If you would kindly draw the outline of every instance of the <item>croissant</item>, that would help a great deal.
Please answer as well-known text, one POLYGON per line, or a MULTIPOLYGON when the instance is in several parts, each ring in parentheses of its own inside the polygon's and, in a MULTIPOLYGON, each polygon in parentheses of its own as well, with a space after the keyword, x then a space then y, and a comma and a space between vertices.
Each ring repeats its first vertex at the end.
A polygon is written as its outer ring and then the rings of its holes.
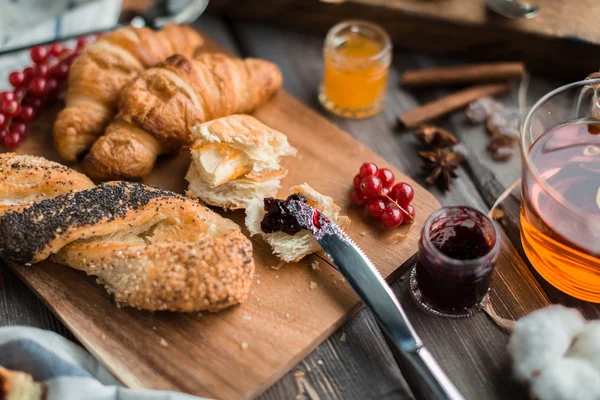
MULTIPOLYGON (((24 263, 35 263, 48 258, 98 277, 119 304, 149 310, 195 311, 202 310, 216 311, 244 301, 248 294, 254 273, 251 242, 242 234, 238 226, 189 198, 167 191, 137 183, 125 182, 111 182, 89 188, 84 182, 78 192, 74 181, 73 191, 51 198, 22 205, 26 197, 3 197, 2 202, 14 204, 14 208, 0 210, 0 256, 24 263)), ((42 158, 18 156, 23 169, 35 163, 48 166, 49 175, 61 173, 54 168, 52 163, 42 158)), ((37 184, 22 184, 30 187, 29 194, 44 188, 45 183, 41 181, 37 184)), ((17 172, 5 171, 9 177, 17 172)))
POLYGON ((62 159, 73 161, 81 154, 87 151, 103 132, 116 113, 119 95, 123 87, 142 71, 162 61, 169 56, 177 53, 192 56, 197 48, 203 44, 203 39, 196 30, 188 26, 168 25, 159 31, 143 28, 124 27, 111 32, 85 48, 81 55, 77 57, 70 69, 68 89, 66 96, 66 108, 60 112, 55 123, 53 133, 55 146, 62 159))
POLYGON ((262 105, 280 88, 282 81, 281 73, 276 65, 267 61, 255 59, 240 60, 221 54, 203 54, 192 60, 176 54, 159 65, 144 72, 123 90, 119 104, 119 113, 115 121, 109 125, 104 136, 98 139, 86 157, 83 166, 90 177, 101 179, 135 179, 145 176, 151 171, 158 155, 165 153, 174 153, 191 142, 190 128, 206 121, 237 113, 250 112, 262 105))

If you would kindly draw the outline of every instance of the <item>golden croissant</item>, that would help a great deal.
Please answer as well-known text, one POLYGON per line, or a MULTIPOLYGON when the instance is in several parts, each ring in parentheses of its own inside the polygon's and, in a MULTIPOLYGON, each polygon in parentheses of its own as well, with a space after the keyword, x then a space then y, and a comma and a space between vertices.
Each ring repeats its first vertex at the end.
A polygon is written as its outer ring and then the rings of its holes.
POLYGON ((85 48, 81 55, 77 57, 70 70, 68 88, 66 96, 66 108, 60 112, 55 123, 53 133, 55 146, 60 156, 66 160, 73 161, 80 155, 88 150, 99 136, 103 134, 106 127, 116 114, 119 95, 124 86, 141 72, 176 53, 192 56, 204 40, 195 29, 187 26, 169 25, 159 31, 143 28, 124 27, 111 32, 85 48))
POLYGON ((249 59, 242 60, 221 54, 203 54, 191 60, 179 55, 171 56, 164 62, 144 72, 123 90, 119 103, 119 112, 115 120, 107 128, 104 136, 97 140, 84 160, 84 167, 89 176, 100 179, 138 179, 150 173, 158 156, 164 153, 174 153, 191 142, 190 129, 194 126, 207 121, 233 114, 250 112, 266 103, 282 84, 281 72, 276 65, 265 60, 249 59))
POLYGON ((203 310, 216 311, 245 301, 252 284, 254 269, 251 244, 235 223, 222 217, 195 201, 175 193, 137 183, 125 182, 111 182, 96 186, 82 174, 39 157, 0 153, 0 168, 5 179, 0 182, 0 257, 24 263, 35 263, 50 257, 55 261, 98 277, 119 304, 149 310, 194 311, 203 310))

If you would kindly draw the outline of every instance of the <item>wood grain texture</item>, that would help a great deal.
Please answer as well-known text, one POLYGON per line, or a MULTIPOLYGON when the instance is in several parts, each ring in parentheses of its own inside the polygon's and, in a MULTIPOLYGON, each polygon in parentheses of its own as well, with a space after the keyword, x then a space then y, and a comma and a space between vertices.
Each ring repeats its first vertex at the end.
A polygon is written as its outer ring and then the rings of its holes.
MULTIPOLYGON (((460 58, 435 57, 407 51, 396 51, 388 88, 388 107, 380 114, 368 120, 354 121, 331 116, 320 107, 316 98, 316 89, 322 74, 322 37, 275 29, 255 24, 236 24, 209 16, 203 16, 197 24, 231 51, 248 56, 264 57, 277 62, 284 74, 284 84, 287 91, 350 134, 394 166, 420 183, 424 183, 415 140, 409 132, 395 130, 397 114, 448 93, 443 90, 407 91, 398 87, 400 72, 409 69, 454 65, 465 61, 460 58)), ((322 399, 403 399, 412 398, 369 310, 361 310, 263 394, 261 400, 295 399, 298 392, 294 373, 300 369, 322 399)), ((445 370, 469 399, 492 398, 525 398, 525 391, 510 380, 504 348, 507 338, 482 314, 473 319, 452 321, 431 317, 414 307, 406 292, 406 279, 393 283, 393 289, 400 296, 417 330, 445 370), (493 394, 485 398, 480 393, 493 394)), ((458 176, 449 192, 441 192, 435 187, 428 188, 444 205, 468 204, 484 210, 495 200, 494 193, 518 179, 520 167, 519 159, 503 164, 493 162, 485 149, 487 135, 482 127, 468 124, 461 111, 437 122, 454 132, 469 149, 468 162, 458 169, 458 176)), ((70 337, 66 329, 8 268, 2 267, 0 271, 4 277, 4 284, 0 286, 0 325, 24 324, 53 330, 70 337)), ((545 303, 535 281, 530 285, 530 275, 520 271, 522 261, 515 255, 515 267, 502 274, 503 279, 494 279, 494 303, 501 315, 515 317, 545 303)), ((563 81, 533 76, 529 88, 529 105, 550 90, 561 85, 563 81)), ((595 306, 568 297, 562 302, 582 309, 590 317, 598 317, 595 306)), ((32 131, 49 130, 45 118, 43 123, 36 123, 32 131)), ((553 296, 542 280, 542 286, 553 302, 561 295, 553 296)), ((505 96, 502 100, 514 105, 514 96, 505 96)), ((154 340, 161 337, 157 334, 149 342, 158 348, 154 340)), ((96 287, 90 278, 89 287, 96 287)))
MULTIPOLYGON (((44 300, 82 344, 128 386, 169 389, 215 398, 251 398, 262 392, 336 329, 358 309, 358 299, 336 271, 321 258, 319 271, 314 271, 310 265, 317 258, 309 257, 299 263, 288 264, 278 271, 271 268, 279 263, 267 244, 258 239, 253 242, 255 262, 257 266, 256 281, 246 304, 222 312, 203 316, 148 312, 117 308, 102 288, 79 272, 47 262, 31 267, 9 263, 21 278, 44 300), (310 282, 318 284, 316 289, 310 290, 310 282), (161 339, 165 339, 168 346, 160 346, 161 339)), ((396 169, 396 176, 414 186, 417 218, 413 225, 394 231, 407 233, 404 239, 390 243, 387 239, 389 232, 377 227, 349 202, 348 193, 361 160, 370 159, 382 165, 383 160, 344 132, 282 91, 254 114, 262 122, 287 134, 290 143, 298 149, 298 157, 284 159, 283 164, 290 172, 282 182, 281 196, 287 195, 291 186, 306 182, 319 191, 333 197, 353 221, 347 232, 363 248, 385 277, 391 278, 397 268, 415 253, 421 227, 428 215, 440 206, 437 199, 396 169)), ((184 179, 190 157, 185 149, 178 157, 164 158, 144 182, 182 193, 186 185, 184 179)), ((40 129, 18 149, 19 153, 40 155, 59 161, 53 150, 49 129, 40 129)), ((242 225, 244 216, 241 211, 224 214, 242 225)), ((50 113, 44 115, 47 127, 51 127, 54 115, 50 113)), ((219 50, 212 42, 209 51, 219 50)))
POLYGON ((337 22, 348 19, 364 19, 374 21, 385 28, 398 46, 407 49, 453 55, 478 60, 525 61, 528 67, 533 70, 573 78, 584 77, 600 65, 600 34, 596 28, 596 22, 600 17, 600 10, 594 0, 567 2, 560 0, 547 0, 539 2, 541 11, 537 18, 512 20, 493 14, 486 9, 485 0, 422 1, 418 0, 348 0, 339 4, 331 4, 318 0, 252 0, 240 2, 233 0, 213 0, 210 4, 211 11, 239 19, 260 21, 309 32, 324 33, 337 22))
MULTIPOLYGON (((394 165, 423 185, 425 177, 420 169, 421 161, 417 153, 419 144, 410 132, 396 129, 396 118, 398 113, 446 94, 440 90, 412 92, 399 87, 400 74, 405 70, 424 67, 437 62, 434 58, 405 52, 395 52, 387 89, 387 107, 382 113, 365 120, 349 120, 330 115, 319 106, 316 97, 316 90, 322 76, 322 37, 285 31, 251 23, 237 23, 231 27, 239 40, 241 54, 267 58, 281 66, 284 77, 284 87, 301 101, 316 108, 322 114, 355 137, 362 143, 384 157, 388 165, 394 165)), ((408 294, 407 281, 404 276, 391 286, 399 297, 413 324, 425 343, 450 377, 468 399, 527 399, 526 391, 510 378, 508 355, 505 350, 508 336, 498 328, 482 313, 471 319, 450 320, 430 316, 416 306, 408 294)), ((508 318, 517 318, 550 302, 510 242, 505 240, 493 285, 491 298, 498 312, 508 318)), ((485 211, 489 207, 470 178, 469 168, 458 168, 458 175, 449 192, 441 192, 435 187, 427 187, 445 205, 468 204, 485 211)), ((348 381, 344 393, 317 390, 323 398, 346 399, 379 398, 360 386, 348 381)), ((488 157, 484 146, 469 144, 476 139, 488 140, 483 126, 471 126, 472 132, 462 138, 467 146, 481 158, 488 157)), ((324 376, 313 372, 306 374, 316 387, 339 386, 340 375, 324 376)), ((393 385, 386 376, 380 376, 384 370, 381 366, 374 370, 363 370, 363 374, 385 385, 393 385)), ((264 394, 266 398, 276 399, 283 382, 293 382, 293 371, 264 394)), ((372 319, 369 310, 361 310, 344 328, 372 319)), ((370 346, 376 352, 381 335, 377 334, 370 346)), ((325 363, 318 371, 335 371, 334 367, 325 363)), ((444 118, 442 125, 454 130, 444 118)), ((409 261, 401 270, 406 271, 411 265, 409 261)), ((453 115, 460 116, 462 111, 453 115)))

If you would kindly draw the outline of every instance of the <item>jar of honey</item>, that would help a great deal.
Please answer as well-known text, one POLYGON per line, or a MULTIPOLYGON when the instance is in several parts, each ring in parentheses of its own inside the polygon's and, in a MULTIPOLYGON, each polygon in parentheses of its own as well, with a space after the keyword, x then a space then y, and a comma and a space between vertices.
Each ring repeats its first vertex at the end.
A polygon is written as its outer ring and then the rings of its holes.
POLYGON ((349 118, 365 118, 376 114, 384 108, 384 101, 388 72, 391 61, 392 44, 389 37, 383 29, 376 25, 366 21, 352 20, 339 23, 328 32, 324 46, 324 76, 319 91, 319 99, 325 108, 337 115, 349 118))

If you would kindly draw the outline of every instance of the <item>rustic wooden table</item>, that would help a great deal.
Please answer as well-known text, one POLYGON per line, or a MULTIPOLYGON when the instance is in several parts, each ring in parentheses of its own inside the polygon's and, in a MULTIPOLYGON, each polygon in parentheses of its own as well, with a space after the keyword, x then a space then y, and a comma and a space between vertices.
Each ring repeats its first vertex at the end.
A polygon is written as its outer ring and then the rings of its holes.
MULTIPOLYGON (((388 105, 383 112, 373 118, 357 121, 340 119, 325 112, 318 103, 316 93, 322 74, 322 51, 323 37, 298 33, 240 21, 233 21, 206 15, 197 22, 198 27, 237 55, 266 58, 277 63, 283 72, 285 89, 307 105, 314 108, 400 169, 425 185, 415 140, 412 135, 397 130, 396 115, 445 93, 442 89, 409 92, 398 86, 400 72, 407 69, 456 64, 462 61, 395 50, 388 86, 388 105)), ((300 369, 321 399, 407 399, 412 397, 394 360, 390 349, 370 312, 362 310, 261 396, 265 399, 295 399, 299 392, 294 373, 300 369)), ((416 329, 439 362, 467 399, 527 399, 526 391, 510 378, 509 360, 505 348, 508 336, 498 328, 482 313, 468 319, 442 321, 419 310, 407 296, 406 282, 402 278, 393 284, 394 291, 405 305, 408 314, 416 329)), ((444 193, 433 187, 428 187, 443 205, 467 204, 487 211, 503 191, 520 177, 520 160, 518 156, 505 163, 497 163, 491 160, 486 150, 487 137, 483 127, 468 124, 462 112, 457 112, 439 123, 454 132, 469 150, 468 160, 458 171, 458 176, 449 191, 444 193)), ((0 325, 27 325, 55 331, 69 338, 73 338, 47 307, 4 265, 0 265, 0 270, 4 280, 0 288, 0 325)), ((507 317, 517 318, 527 312, 553 302, 559 302, 580 308, 588 318, 598 317, 600 308, 573 299, 559 293, 543 282, 538 284, 528 271, 524 278, 501 282, 505 291, 495 291, 493 301, 507 317)), ((532 76, 528 92, 529 104, 543 94, 565 82, 532 76)), ((517 272, 523 262, 517 236, 517 240, 504 251, 510 251, 517 272)), ((506 104, 516 105, 516 92, 503 98, 506 104)))

